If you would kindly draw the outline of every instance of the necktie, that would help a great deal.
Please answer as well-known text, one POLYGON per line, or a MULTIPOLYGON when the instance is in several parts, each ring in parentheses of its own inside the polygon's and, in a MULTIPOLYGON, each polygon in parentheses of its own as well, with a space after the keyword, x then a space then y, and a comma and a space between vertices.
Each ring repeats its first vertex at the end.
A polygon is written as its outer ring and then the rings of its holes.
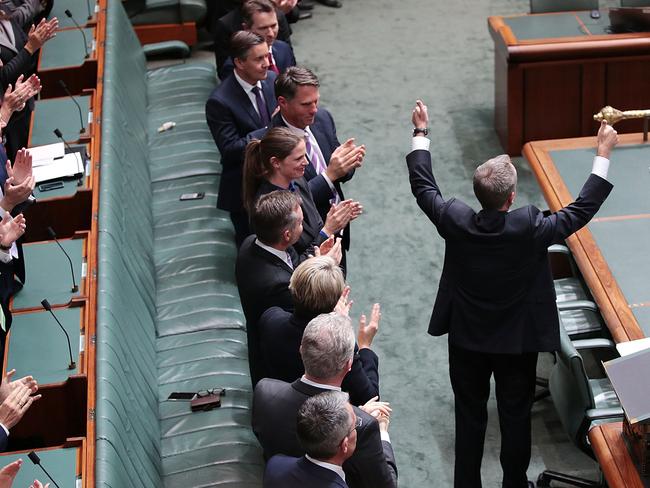
POLYGON ((262 96, 261 90, 258 86, 254 86, 252 90, 255 96, 256 103, 262 124, 262 126, 268 126, 270 123, 270 119, 266 104, 262 96))
POLYGON ((277 74, 279 74, 280 73, 278 68, 275 64, 271 53, 269 51, 268 57, 269 67, 267 68, 277 74))
POLYGON ((326 170, 326 166, 324 162, 315 148, 311 143, 311 137, 309 132, 305 130, 305 141, 306 147, 307 157, 314 168, 317 174, 320 174, 326 170))

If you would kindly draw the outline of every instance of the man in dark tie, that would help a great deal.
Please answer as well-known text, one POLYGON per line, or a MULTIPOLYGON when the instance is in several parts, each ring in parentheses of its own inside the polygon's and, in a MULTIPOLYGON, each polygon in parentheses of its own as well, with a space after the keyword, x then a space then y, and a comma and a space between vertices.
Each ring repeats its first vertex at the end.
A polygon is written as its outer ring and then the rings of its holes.
POLYGON ((297 458, 280 455, 273 456, 267 463, 264 478, 264 487, 273 488, 281 487, 286 488, 347 488, 346 477, 342 464, 353 455, 357 441, 357 426, 358 420, 349 402, 349 398, 346 393, 334 391, 326 391, 307 399, 300 408, 297 415, 297 438, 307 453, 302 457, 297 458))
POLYGON ((242 171, 245 148, 251 133, 256 130, 268 126, 271 115, 277 106, 273 93, 273 82, 276 74, 268 70, 268 46, 262 38, 252 32, 240 31, 233 36, 232 43, 235 69, 211 94, 206 104, 206 118, 216 144, 220 152, 223 169, 220 181, 217 207, 230 212, 235 231, 235 237, 238 247, 250 233, 248 219, 242 205, 242 171))
MULTIPOLYGON (((262 377, 260 358, 259 332, 257 325, 259 318, 266 309, 276 306, 291 311, 293 307, 289 284, 294 268, 301 262, 307 259, 307 255, 299 256, 292 247, 301 235, 303 219, 299 196, 289 191, 275 191, 261 196, 256 203, 251 216, 253 227, 256 233, 246 238, 239 250, 235 267, 236 279, 241 302, 247 325, 249 363, 253 385, 262 377)), ((329 239, 321 247, 321 251, 340 261, 340 243, 331 246, 333 239, 329 239)))
POLYGON ((428 332, 436 337, 448 333, 450 377, 455 399, 456 440, 454 486, 458 488, 481 488, 480 472, 487 421, 487 405, 490 389, 490 377, 494 374, 497 402, 502 440, 500 457, 504 488, 524 488, 534 485, 526 479, 531 451, 531 410, 534 399, 537 356, 539 352, 558 350, 560 345, 556 298, 546 249, 552 244, 559 243, 588 223, 602 204, 613 187, 607 180, 610 152, 618 141, 616 131, 603 122, 598 133, 597 150, 591 174, 574 202, 548 216, 531 205, 511 210, 516 194, 517 172, 508 155, 502 155, 487 161, 476 169, 473 179, 474 192, 482 208, 478 213, 456 198, 445 200, 433 175, 429 148, 427 107, 419 100, 411 114, 414 126, 412 150, 407 157, 411 188, 419 206, 436 227, 445 242, 445 260, 428 332))
MULTIPOLYGON (((349 318, 335 313, 319 315, 309 323, 304 332, 300 349, 306 374, 292 383, 266 378, 258 382, 254 392, 252 421, 253 431, 261 443, 266 460, 277 454, 299 457, 305 454, 305 449, 300 443, 296 434, 297 412, 307 399, 325 391, 335 390, 340 392, 343 379, 350 370, 353 360, 355 341, 355 334, 349 318)), ((353 411, 359 420, 357 426, 357 446, 355 452, 343 465, 347 483, 352 488, 393 488, 397 486, 397 469, 388 430, 390 412, 382 402, 369 402, 361 407, 353 407, 353 411)))
MULTIPOLYGON (((278 33, 278 19, 275 7, 270 0, 247 0, 242 7, 243 29, 255 33, 265 40, 269 48, 268 60, 269 64, 268 69, 277 74, 281 73, 287 68, 291 66, 295 66, 296 62, 292 48, 288 43, 277 39, 278 33)), ((232 58, 229 57, 218 69, 219 78, 222 80, 232 72, 233 68, 232 58)))

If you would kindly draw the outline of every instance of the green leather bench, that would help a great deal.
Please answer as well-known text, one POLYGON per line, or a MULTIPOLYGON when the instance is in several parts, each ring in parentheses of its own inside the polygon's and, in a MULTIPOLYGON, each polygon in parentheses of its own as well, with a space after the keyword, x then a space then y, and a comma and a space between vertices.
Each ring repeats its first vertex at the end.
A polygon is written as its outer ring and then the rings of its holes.
POLYGON ((213 66, 187 63, 147 72, 143 52, 120 2, 108 2, 103 108, 100 194, 97 351, 96 486, 137 487, 261 486, 263 464, 260 449, 250 427, 251 392, 244 323, 234 278, 235 247, 229 218, 215 207, 220 171, 218 155, 204 118, 203 106, 216 80, 213 66), (191 392, 213 388, 227 388, 221 407, 208 412, 190 413, 189 403, 165 401, 173 391, 191 392), (203 200, 179 201, 181 193, 205 192, 203 200), (158 134, 157 127, 168 121, 176 122, 175 128, 158 134))

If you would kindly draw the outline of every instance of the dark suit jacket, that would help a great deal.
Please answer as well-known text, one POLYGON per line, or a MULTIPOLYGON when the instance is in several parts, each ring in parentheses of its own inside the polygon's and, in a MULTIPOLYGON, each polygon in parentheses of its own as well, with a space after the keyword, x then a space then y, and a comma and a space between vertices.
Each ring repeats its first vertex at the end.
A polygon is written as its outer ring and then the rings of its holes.
MULTIPOLYGON (((272 379, 263 379, 257 385, 254 392, 252 422, 253 430, 263 448, 266 460, 277 454, 283 454, 296 457, 302 456, 305 452, 300 445, 296 433, 297 412, 306 399, 326 390, 308 385, 299 380, 289 383, 272 379)), ((361 426, 357 428, 357 445, 354 454, 343 465, 348 485, 352 488, 381 488, 397 486, 397 469, 391 444, 381 440, 378 423, 372 416, 353 405, 354 412, 361 420, 361 426)))
POLYGON ((324 468, 313 463, 304 457, 299 458, 277 455, 270 459, 267 464, 264 476, 264 482, 263 486, 266 488, 303 488, 307 487, 312 488, 347 488, 348 486, 345 482, 338 474, 331 470, 324 468))
POLYGON ((0 452, 4 452, 7 448, 8 442, 8 437, 5 431, 0 426, 0 452))
MULTIPOLYGON (((296 62, 293 51, 290 45, 283 41, 277 40, 273 43, 272 49, 273 57, 276 65, 281 74, 287 68, 296 65, 296 62)), ((218 71, 218 76, 220 80, 222 80, 233 72, 234 68, 234 65, 231 57, 228 57, 223 64, 223 65, 218 71)))
MULTIPOLYGON (((214 25, 213 31, 215 38, 214 46, 218 74, 226 60, 230 55, 230 41, 234 33, 243 29, 241 12, 239 8, 235 8, 223 16, 217 19, 214 25)), ((276 10, 279 28, 277 38, 291 46, 291 28, 284 14, 280 11, 276 10)), ((219 76, 222 79, 221 73, 219 76)))
MULTIPOLYGON (((307 325, 314 317, 299 317, 294 313, 288 312, 279 307, 272 307, 264 312, 258 322, 258 328, 260 339, 263 377, 273 378, 289 382, 301 377, 304 373, 304 368, 299 350, 303 333, 307 325)), ((373 397, 379 395, 378 357, 372 350, 365 348, 360 350, 355 346, 355 354, 352 368, 343 381, 342 389, 350 394, 350 403, 357 405, 364 404, 373 397)))
MULTIPOLYGON (((220 182, 217 208, 233 212, 242 211, 242 171, 245 148, 250 139, 248 135, 254 131, 263 127, 261 120, 252 103, 232 73, 211 94, 206 104, 206 118, 213 137, 220 152, 223 169, 220 182)), ((267 79, 262 82, 262 90, 270 114, 274 111, 277 103, 274 94, 273 84, 276 74, 270 71, 267 79)))
POLYGON ((430 335, 441 335, 449 332, 449 341, 456 346, 473 351, 518 354, 523 352, 550 351, 559 349, 559 326, 556 308, 556 298, 547 255, 548 246, 562 241, 586 224, 598 210, 613 187, 610 183, 594 174, 590 175, 575 202, 546 218, 538 208, 527 206, 508 212, 484 210, 477 213, 464 203, 456 199, 444 200, 433 176, 429 151, 417 150, 407 156, 412 191, 420 207, 435 225, 446 246, 444 265, 429 328, 430 335))
MULTIPOLYGON (((259 371, 260 366, 259 361, 260 356, 259 335, 257 325, 259 318, 266 309, 276 306, 289 310, 293 310, 292 298, 288 286, 293 270, 282 260, 265 250, 255 243, 256 235, 251 235, 245 239, 239 250, 236 262, 236 279, 243 311, 246 318, 250 369, 253 385, 262 377, 259 371)), ((299 258, 293 249, 289 248, 294 268, 298 264, 299 258)))
MULTIPOLYGON (((309 186, 304 177, 294 181, 298 193, 302 201, 301 207, 303 212, 303 231, 299 239, 293 247, 298 254, 301 254, 309 252, 313 254, 313 247, 321 244, 326 239, 320 232, 323 226, 323 222, 317 210, 310 191, 309 186)), ((259 187, 256 195, 256 199, 265 194, 279 190, 287 190, 276 186, 265 180, 259 187)))

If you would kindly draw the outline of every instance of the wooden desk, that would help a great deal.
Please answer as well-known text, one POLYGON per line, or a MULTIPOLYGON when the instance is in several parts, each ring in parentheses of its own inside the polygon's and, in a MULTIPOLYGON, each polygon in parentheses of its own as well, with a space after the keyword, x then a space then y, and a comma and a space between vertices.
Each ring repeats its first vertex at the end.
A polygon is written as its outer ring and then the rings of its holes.
MULTIPOLYGON (((512 155, 518 155, 526 141, 577 137, 591 135, 597 127, 591 116, 607 104, 622 110, 650 108, 650 33, 608 34, 607 29, 609 23, 607 11, 603 11, 600 21, 591 19, 588 12, 579 12, 493 17, 489 17, 488 26, 495 48, 495 127, 505 151, 512 155)), ((619 133, 642 131, 641 121, 627 121, 616 126, 619 133)))
POLYGON ((88 143, 94 135, 96 122, 93 116, 93 109, 95 104, 102 101, 97 99, 95 90, 91 90, 79 96, 75 96, 74 100, 78 103, 81 110, 80 116, 79 109, 70 97, 62 97, 36 101, 30 124, 28 147, 43 145, 59 142, 53 131, 58 128, 62 133, 64 140, 70 144, 78 142, 88 143), (80 132, 82 125, 84 130, 80 132))
POLYGON ((40 51, 37 68, 38 75, 42 82, 41 99, 66 96, 65 90, 60 86, 60 81, 64 81, 68 89, 73 95, 79 95, 83 90, 95 88, 97 79, 97 54, 94 28, 84 28, 85 39, 87 43, 84 50, 84 39, 80 31, 74 27, 57 31, 57 35, 43 46, 40 51), (88 51, 88 57, 85 56, 88 51))
MULTIPOLYGON (((608 178, 614 185, 612 192, 590 224, 567 239, 567 243, 586 282, 615 341, 622 342, 650 336, 650 261, 647 257, 650 242, 650 143, 642 144, 642 134, 620 135, 620 145, 614 149, 608 178)), ((550 209, 555 211, 573 201, 590 172, 595 150, 595 137, 586 138, 533 142, 524 146, 524 154, 535 174, 550 209)))
POLYGON ((650 483, 642 481, 632 459, 622 436, 622 422, 600 424, 589 431, 589 439, 593 450, 609 487, 610 488, 641 488, 648 487, 650 483))

